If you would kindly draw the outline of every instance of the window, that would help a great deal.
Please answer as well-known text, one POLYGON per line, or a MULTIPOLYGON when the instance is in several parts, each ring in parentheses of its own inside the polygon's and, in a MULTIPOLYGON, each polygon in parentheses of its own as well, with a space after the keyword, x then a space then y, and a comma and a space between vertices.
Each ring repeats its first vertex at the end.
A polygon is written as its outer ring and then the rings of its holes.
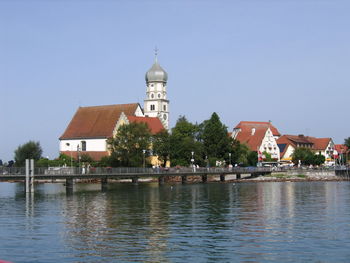
POLYGON ((86 151, 86 141, 81 141, 81 143, 82 151, 86 151))
POLYGON ((150 109, 151 111, 155 110, 155 105, 150 105, 150 109))
POLYGON ((151 94, 151 98, 153 99, 154 98, 154 94, 152 92, 151 94))
POLYGON ((161 96, 160 92, 159 94, 158 92, 158 98, 162 97, 161 96))
POLYGON ((163 110, 166 111, 166 105, 163 105, 163 110))
POLYGON ((164 121, 165 120, 167 119, 167 115, 165 113, 163 116, 164 121))

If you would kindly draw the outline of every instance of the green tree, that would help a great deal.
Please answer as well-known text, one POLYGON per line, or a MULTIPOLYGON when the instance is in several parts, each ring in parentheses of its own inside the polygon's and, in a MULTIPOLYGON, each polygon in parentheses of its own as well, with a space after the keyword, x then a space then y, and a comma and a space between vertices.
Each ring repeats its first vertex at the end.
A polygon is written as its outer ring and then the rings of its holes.
POLYGON ((226 159, 231 149, 230 148, 231 140, 228 135, 227 127, 221 123, 219 116, 214 112, 209 120, 205 120, 200 126, 200 134, 199 136, 203 144, 205 153, 209 158, 226 159))
POLYGON ((113 138, 109 138, 107 142, 114 156, 115 156, 122 166, 129 167, 141 167, 143 164, 143 150, 149 149, 151 144, 151 135, 149 127, 146 123, 132 123, 120 126, 115 137, 113 138))
POLYGON ((292 155, 292 160, 294 164, 298 164, 300 159, 302 165, 320 165, 324 163, 325 159, 326 158, 322 155, 319 155, 314 153, 308 148, 296 148, 293 154, 292 155))
POLYGON ((169 159, 170 151, 170 135, 168 131, 166 130, 162 130, 153 136, 153 141, 152 145, 153 153, 158 156, 158 159, 163 162, 163 167, 167 166, 166 165, 167 160, 169 159))
POLYGON ((344 140, 344 145, 348 147, 349 150, 350 148, 350 137, 346 138, 344 140))
POLYGON ((276 161, 272 158, 271 154, 265 151, 262 153, 264 157, 263 160, 265 162, 269 162, 276 161))
POLYGON ((195 125, 187 121, 187 120, 184 116, 180 116, 175 126, 172 130, 169 141, 170 147, 170 157, 171 165, 174 166, 179 165, 184 166, 188 166, 192 157, 191 151, 194 155, 195 164, 204 165, 203 151, 203 147, 201 143, 197 140, 198 132, 198 125, 195 125))
POLYGON ((28 159, 33 159, 36 161, 37 161, 41 158, 42 152, 43 152, 39 142, 31 141, 19 146, 15 151, 15 160, 16 166, 22 166, 25 164, 25 160, 28 159))

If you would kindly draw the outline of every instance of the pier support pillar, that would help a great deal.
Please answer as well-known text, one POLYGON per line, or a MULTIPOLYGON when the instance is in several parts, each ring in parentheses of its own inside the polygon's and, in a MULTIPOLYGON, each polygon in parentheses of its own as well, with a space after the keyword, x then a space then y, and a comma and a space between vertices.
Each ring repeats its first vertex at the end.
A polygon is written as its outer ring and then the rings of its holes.
POLYGON ((241 174, 236 174, 236 179, 241 179, 241 174))
POLYGON ((138 184, 138 177, 134 176, 136 177, 132 177, 132 183, 134 184, 138 184))
POLYGON ((220 180, 221 182, 225 182, 225 175, 223 174, 220 175, 220 180))
POLYGON ((205 183, 207 182, 207 175, 202 175, 202 182, 205 183))
POLYGON ((187 176, 186 175, 182 175, 181 178, 181 180, 183 184, 187 182, 187 176))
POLYGON ((108 179, 106 178, 102 178, 101 181, 101 187, 102 191, 106 191, 108 188, 108 179))
POLYGON ((158 178, 158 182, 160 185, 164 184, 165 180, 165 177, 163 176, 159 176, 158 178))
POLYGON ((73 178, 67 178, 66 181, 66 189, 67 193, 69 193, 73 192, 73 187, 74 181, 73 183, 73 178))

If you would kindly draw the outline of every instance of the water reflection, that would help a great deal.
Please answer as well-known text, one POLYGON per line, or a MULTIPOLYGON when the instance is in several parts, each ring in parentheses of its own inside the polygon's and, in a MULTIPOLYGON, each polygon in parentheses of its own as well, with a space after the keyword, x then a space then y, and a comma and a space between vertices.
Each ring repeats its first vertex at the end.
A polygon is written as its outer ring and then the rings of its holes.
POLYGON ((0 243, 0 255, 5 255, 7 259, 17 262, 30 262, 28 255, 33 256, 36 262, 55 262, 51 255, 58 255, 64 262, 128 262, 132 261, 149 262, 214 262, 250 261, 254 262, 271 261, 293 262, 298 261, 330 261, 345 262, 350 254, 350 230, 348 220, 350 213, 350 184, 346 182, 319 182, 289 183, 247 183, 239 184, 225 183, 159 185, 155 184, 119 184, 109 185, 108 190, 102 192, 99 184, 76 184, 73 194, 67 195, 64 186, 57 184, 44 184, 36 186, 34 195, 25 195, 20 185, 8 184, 6 190, 0 183, 0 223, 7 226, 0 231, 3 239, 0 243), (45 246, 45 254, 40 250, 45 246))

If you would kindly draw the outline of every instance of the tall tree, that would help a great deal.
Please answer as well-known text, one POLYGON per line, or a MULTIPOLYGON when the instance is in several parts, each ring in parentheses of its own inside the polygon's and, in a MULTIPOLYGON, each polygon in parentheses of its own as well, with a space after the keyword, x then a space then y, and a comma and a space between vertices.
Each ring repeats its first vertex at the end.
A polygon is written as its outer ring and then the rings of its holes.
POLYGON ((204 162, 203 157, 203 149, 202 144, 198 141, 196 136, 198 132, 198 126, 191 123, 183 116, 181 115, 172 131, 169 142, 170 144, 170 155, 171 165, 174 166, 179 165, 184 166, 188 166, 191 162, 192 156, 192 152, 194 153, 193 158, 194 156, 195 164, 203 165, 204 162))
POLYGON ((162 161, 164 168, 166 165, 166 163, 169 158, 170 152, 170 135, 168 131, 164 129, 164 130, 161 131, 153 136, 153 140, 152 145, 153 153, 157 155, 159 160, 162 161))
POLYGON ((230 148, 231 140, 228 135, 227 127, 221 122, 219 116, 214 112, 209 120, 204 121, 201 125, 200 137, 203 143, 204 148, 205 152, 208 157, 212 157, 220 159, 226 158, 229 152, 230 152, 230 148))
POLYGON ((43 152, 39 142, 31 141, 19 146, 15 151, 15 160, 16 166, 22 166, 25 164, 25 160, 28 159, 33 159, 36 161, 37 161, 41 158, 42 152, 43 152))
POLYGON ((107 142, 112 152, 112 155, 119 160, 121 165, 127 167, 141 167, 143 164, 143 159, 144 157, 143 150, 147 150, 150 148, 151 140, 151 135, 150 130, 146 123, 132 123, 120 126, 115 137, 113 138, 109 138, 107 142))

